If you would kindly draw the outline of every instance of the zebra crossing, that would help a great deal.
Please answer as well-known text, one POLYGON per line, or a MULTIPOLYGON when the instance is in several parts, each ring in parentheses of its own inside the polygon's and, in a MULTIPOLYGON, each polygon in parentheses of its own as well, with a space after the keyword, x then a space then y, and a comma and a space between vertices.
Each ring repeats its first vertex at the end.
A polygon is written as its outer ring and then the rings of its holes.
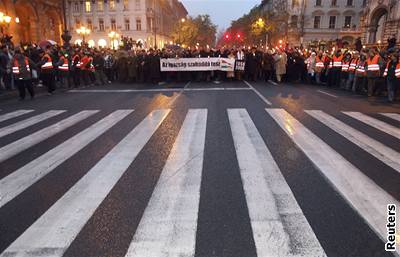
MULTIPOLYGON (((257 256, 264 257, 310 257, 329 256, 324 248, 291 188, 281 171, 280 167, 248 109, 226 109, 226 115, 234 145, 257 256)), ((131 242, 125 250, 126 257, 196 256, 196 238, 201 190, 206 134, 214 132, 207 130, 207 122, 210 109, 189 109, 186 115, 139 223, 131 237, 131 242)), ((150 112, 92 167, 48 209, 1 251, 0 257, 19 256, 63 256, 77 238, 93 215, 156 132, 174 110, 168 109, 158 109, 150 112)), ((114 110, 66 140, 13 171, 6 171, 1 168, 3 163, 50 138, 58 135, 103 111, 99 110, 85 110, 72 114, 65 110, 51 110, 41 113, 31 110, 19 110, 0 115, 0 140, 21 131, 27 132, 32 126, 46 122, 50 124, 0 147, 0 210, 10 204, 36 183, 47 176, 90 144, 98 142, 106 132, 118 128, 123 120, 130 120, 135 114, 135 109, 114 110), (68 116, 54 122, 50 119, 62 114, 68 116), (10 125, 2 125, 4 121, 8 123, 18 119, 10 125)), ((338 152, 287 110, 268 108, 265 112, 318 170, 330 185, 382 241, 382 254, 387 234, 387 204, 400 205, 399 200, 375 182, 349 160, 345 154, 338 152)), ((391 169, 400 173, 400 153, 377 139, 360 131, 334 115, 318 110, 304 110, 308 116, 327 127, 391 169)), ((392 113, 377 114, 392 120, 392 124, 360 112, 343 112, 343 114, 391 137, 395 140, 400 139, 400 114, 392 113)), ((0 212, 0 229, 3 221, 0 212)), ((400 255, 400 244, 396 253, 400 255)))

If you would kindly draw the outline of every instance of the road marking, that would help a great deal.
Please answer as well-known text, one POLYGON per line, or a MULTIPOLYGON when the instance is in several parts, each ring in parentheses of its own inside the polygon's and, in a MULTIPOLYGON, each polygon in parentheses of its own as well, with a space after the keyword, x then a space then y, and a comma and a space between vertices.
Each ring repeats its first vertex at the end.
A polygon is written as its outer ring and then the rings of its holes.
POLYGON ((172 88, 168 89, 152 89, 134 90, 136 89, 128 90, 71 90, 67 92, 76 93, 132 93, 151 92, 156 92, 154 93, 161 92, 167 92, 198 91, 234 91, 253 90, 250 88, 243 87, 233 88, 235 87, 227 88, 216 88, 212 87, 214 88, 190 88, 176 89, 172 88))
POLYGON ((345 114, 364 123, 377 129, 390 135, 399 139, 400 139, 400 129, 384 122, 366 115, 359 112, 342 112, 345 114))
POLYGON ((185 88, 180 89, 180 90, 177 95, 175 95, 173 99, 168 103, 168 108, 172 108, 173 105, 178 98, 182 95, 184 91, 191 83, 191 81, 190 81, 186 83, 184 87, 185 88))
POLYGON ((273 104, 267 99, 257 90, 248 82, 245 80, 243 80, 245 84, 249 86, 251 89, 252 90, 268 105, 270 106, 273 104))
POLYGON ((317 92, 330 96, 336 98, 338 98, 338 96, 332 94, 321 90, 317 90, 317 92))
POLYGON ((380 113, 380 114, 395 120, 400 122, 400 114, 394 113, 380 113))
POLYGON ((35 111, 33 110, 19 110, 17 111, 13 111, 15 112, 8 113, 1 115, 0 116, 0 122, 13 118, 29 113, 35 111))
POLYGON ((149 115, 134 129, 123 139, 65 194, 18 238, 7 248, 1 256, 23 256, 27 254, 30 256, 43 256, 43 252, 48 256, 62 256, 68 247, 76 237, 80 231, 93 214, 97 208, 128 168, 171 110, 167 110, 158 110, 154 111, 149 115))
POLYGON ((290 188, 253 122, 245 109, 228 109, 228 114, 243 183, 253 234, 258 256, 264 256, 277 257, 281 256, 300 257, 317 257, 326 255, 296 200, 290 188))
POLYGON ((1 180, 0 181, 0 208, 24 191, 30 186, 52 171, 61 164, 97 138, 133 111, 134 110, 118 110, 109 115, 56 147, 34 160, 17 170, 1 180))
POLYGON ((207 109, 191 109, 188 113, 155 188, 128 250, 126 257, 182 256, 194 256, 195 252, 196 235, 202 171, 205 141, 207 118, 207 109))
POLYGON ((58 115, 67 111, 63 110, 52 110, 32 117, 18 122, 2 128, 0 130, 0 138, 31 126, 58 115))
POLYGON ((277 85, 279 84, 271 80, 268 80, 267 82, 275 86, 279 86, 277 85))
POLYGON ((391 196, 353 165, 319 138, 283 109, 265 109, 293 141, 307 156, 343 197, 354 209, 384 241, 386 241, 387 231, 386 224, 387 214, 386 212, 387 204, 395 204, 399 206, 400 202, 391 196))
POLYGON ((384 163, 399 172, 400 172, 400 153, 394 150, 358 131, 344 123, 333 117, 323 112, 318 110, 314 110, 308 111, 304 111, 341 135, 358 146, 384 163))
POLYGON ((45 128, 25 137, 20 139, 0 148, 0 162, 1 162, 21 152, 38 143, 43 141, 48 138, 49 138, 62 131, 76 124, 81 121, 98 112, 98 110, 92 110, 90 111, 84 111, 80 112, 61 121, 51 126, 45 128))

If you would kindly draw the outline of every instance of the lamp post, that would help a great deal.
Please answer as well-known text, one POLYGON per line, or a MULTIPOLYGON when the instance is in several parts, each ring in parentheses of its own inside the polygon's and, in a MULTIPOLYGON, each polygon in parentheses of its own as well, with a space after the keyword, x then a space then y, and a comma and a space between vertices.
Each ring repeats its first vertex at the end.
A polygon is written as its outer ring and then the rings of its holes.
POLYGON ((85 42, 85 36, 90 34, 91 30, 83 26, 81 26, 78 30, 77 28, 77 33, 82 36, 82 40, 83 42, 82 44, 86 43, 85 42))
MULTIPOLYGON (((265 28, 266 26, 265 21, 261 18, 259 18, 256 23, 256 25, 260 27, 261 28, 265 28)), ((265 49, 268 49, 268 30, 265 35, 265 49)))
POLYGON ((119 37, 119 34, 114 31, 111 31, 108 35, 111 41, 112 47, 114 51, 115 49, 115 39, 119 37))
POLYGON ((61 36, 61 37, 64 42, 64 48, 69 50, 70 46, 70 41, 72 38, 68 30, 67 24, 66 11, 66 1, 68 0, 63 0, 62 3, 62 8, 64 24, 64 30, 62 35, 61 36))
POLYGON ((186 19, 184 18, 182 18, 179 23, 180 30, 179 31, 179 39, 178 39, 180 44, 184 43, 181 41, 181 34, 182 26, 186 21, 186 19))

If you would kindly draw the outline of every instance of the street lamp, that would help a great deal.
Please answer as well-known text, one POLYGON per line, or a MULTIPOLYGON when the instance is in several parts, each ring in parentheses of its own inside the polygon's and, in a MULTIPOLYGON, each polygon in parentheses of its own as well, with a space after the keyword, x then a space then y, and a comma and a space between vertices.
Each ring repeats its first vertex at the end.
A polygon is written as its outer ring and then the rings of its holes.
POLYGON ((83 26, 82 26, 76 30, 77 33, 82 36, 82 41, 84 45, 85 42, 85 36, 90 34, 91 30, 83 26))
POLYGON ((1 33, 4 34, 3 27, 2 25, 5 24, 8 26, 10 23, 12 19, 10 16, 6 15, 2 12, 0 12, 0 21, 1 33))
POLYGON ((111 31, 108 35, 111 41, 112 47, 114 51, 115 49, 115 39, 119 37, 119 34, 114 31, 111 31))

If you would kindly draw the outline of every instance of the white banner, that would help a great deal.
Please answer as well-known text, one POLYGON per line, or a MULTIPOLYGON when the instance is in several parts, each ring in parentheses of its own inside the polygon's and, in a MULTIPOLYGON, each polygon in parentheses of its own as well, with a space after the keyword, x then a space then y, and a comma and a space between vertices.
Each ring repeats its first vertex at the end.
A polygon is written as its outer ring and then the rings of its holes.
POLYGON ((214 70, 227 71, 235 71, 235 59, 214 57, 208 58, 163 58, 160 60, 161 72, 170 71, 210 71, 214 70))

